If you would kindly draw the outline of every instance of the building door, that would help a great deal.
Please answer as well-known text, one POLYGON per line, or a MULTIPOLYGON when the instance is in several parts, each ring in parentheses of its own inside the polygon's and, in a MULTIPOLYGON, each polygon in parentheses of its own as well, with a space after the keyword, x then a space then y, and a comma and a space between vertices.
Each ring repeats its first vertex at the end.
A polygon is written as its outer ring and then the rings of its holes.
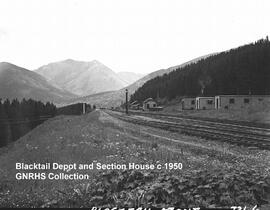
POLYGON ((216 99, 216 104, 215 105, 217 110, 219 107, 219 101, 217 97, 216 99))

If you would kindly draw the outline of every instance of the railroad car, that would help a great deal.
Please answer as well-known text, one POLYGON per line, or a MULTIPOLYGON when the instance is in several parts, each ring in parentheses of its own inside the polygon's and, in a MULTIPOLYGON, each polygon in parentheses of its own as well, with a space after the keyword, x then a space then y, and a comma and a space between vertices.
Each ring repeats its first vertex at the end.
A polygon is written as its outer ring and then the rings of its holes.
POLYGON ((60 115, 60 114, 67 115, 78 115, 87 113, 91 111, 91 106, 90 104, 82 103, 76 103, 78 104, 73 104, 62 107, 57 108, 57 114, 60 115))

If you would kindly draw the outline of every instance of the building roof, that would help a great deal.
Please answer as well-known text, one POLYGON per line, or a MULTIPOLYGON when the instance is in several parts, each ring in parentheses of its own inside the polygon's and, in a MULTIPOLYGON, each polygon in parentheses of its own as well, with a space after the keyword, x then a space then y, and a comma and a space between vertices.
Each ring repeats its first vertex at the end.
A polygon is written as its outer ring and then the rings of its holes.
POLYGON ((138 101, 136 100, 134 101, 129 105, 133 105, 138 104, 138 101))
POLYGON ((216 97, 270 97, 270 95, 216 95, 216 97))
POLYGON ((151 98, 147 98, 147 99, 142 102, 144 103, 146 103, 152 101, 156 102, 151 98))
POLYGON ((196 97, 196 99, 214 99, 216 97, 212 96, 214 97, 196 97))

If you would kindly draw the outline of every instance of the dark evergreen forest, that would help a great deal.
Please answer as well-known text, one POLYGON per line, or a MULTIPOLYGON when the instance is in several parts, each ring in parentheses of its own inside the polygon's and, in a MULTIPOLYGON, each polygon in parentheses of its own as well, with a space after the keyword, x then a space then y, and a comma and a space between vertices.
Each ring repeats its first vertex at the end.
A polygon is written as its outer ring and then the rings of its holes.
POLYGON ((35 127, 56 114, 56 108, 53 104, 48 102, 45 104, 39 101, 35 101, 31 99, 19 101, 15 99, 11 101, 7 99, 4 101, 0 100, 0 147, 4 146, 16 140, 31 130, 35 127))
POLYGON ((267 36, 266 39, 262 39, 250 44, 246 45, 208 57, 197 62, 178 69, 168 74, 151 79, 136 91, 131 97, 131 102, 136 100, 140 102, 149 97, 156 99, 157 97, 164 98, 171 100, 178 96, 180 97, 211 96, 222 94, 259 94, 261 95, 270 94, 270 43, 267 36))

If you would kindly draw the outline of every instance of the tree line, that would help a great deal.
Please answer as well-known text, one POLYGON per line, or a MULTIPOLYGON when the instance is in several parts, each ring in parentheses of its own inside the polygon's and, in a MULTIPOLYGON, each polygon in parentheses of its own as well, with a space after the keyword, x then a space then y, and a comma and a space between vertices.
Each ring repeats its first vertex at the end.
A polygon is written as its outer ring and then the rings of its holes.
POLYGON ((44 103, 30 99, 24 99, 21 101, 15 99, 11 101, 7 99, 3 101, 0 98, 0 147, 8 144, 16 140, 50 117, 55 116, 57 112, 56 106, 50 102, 44 103))
POLYGON ((148 81, 133 94, 130 101, 132 102, 136 100, 141 102, 147 98, 151 97, 155 99, 160 98, 171 100, 178 97, 215 96, 213 95, 231 94, 235 95, 246 94, 254 94, 263 95, 270 94, 270 43, 267 36, 266 39, 262 39, 250 44, 246 45, 217 54, 211 56, 173 71, 168 74, 156 77, 148 81))

